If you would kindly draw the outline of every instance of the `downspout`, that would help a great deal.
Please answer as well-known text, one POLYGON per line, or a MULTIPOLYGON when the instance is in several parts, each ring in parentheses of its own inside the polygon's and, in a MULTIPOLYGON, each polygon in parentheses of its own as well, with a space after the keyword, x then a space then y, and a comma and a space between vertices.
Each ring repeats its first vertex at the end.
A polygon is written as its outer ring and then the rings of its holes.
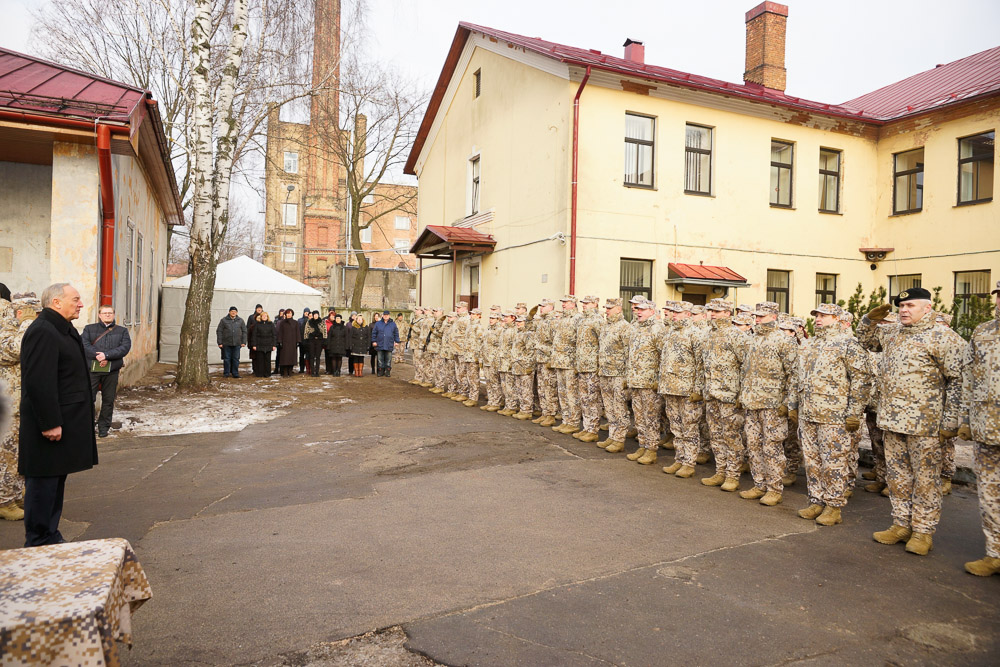
POLYGON ((115 234, 115 219, 114 196, 111 157, 111 136, 110 129, 107 125, 97 124, 97 144, 101 202, 103 216, 101 246, 100 288, 100 306, 112 306, 112 301, 115 234))
POLYGON ((570 259, 569 294, 575 294, 576 261, 578 192, 578 162, 579 140, 579 108, 580 98, 591 74, 591 67, 589 64, 574 98, 573 107, 573 132, 571 202, 570 259))

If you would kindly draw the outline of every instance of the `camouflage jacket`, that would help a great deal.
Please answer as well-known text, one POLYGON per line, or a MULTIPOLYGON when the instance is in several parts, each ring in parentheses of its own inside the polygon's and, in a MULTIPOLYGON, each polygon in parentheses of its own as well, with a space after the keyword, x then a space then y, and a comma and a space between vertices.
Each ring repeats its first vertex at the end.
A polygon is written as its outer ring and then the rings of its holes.
POLYGON ((511 349, 511 372, 516 375, 526 375, 532 373, 535 369, 536 362, 534 356, 534 332, 527 329, 518 330, 515 325, 514 329, 515 333, 511 349))
POLYGON ((495 369, 499 369, 499 359, 498 357, 500 337, 502 332, 502 326, 499 322, 492 325, 488 325, 483 334, 481 349, 481 358, 483 366, 495 369))
POLYGON ((469 363, 476 363, 481 361, 481 354, 483 331, 481 319, 473 319, 470 317, 466 328, 465 337, 463 344, 463 348, 460 355, 460 360, 469 363))
POLYGON ((581 317, 581 313, 573 313, 569 315, 564 313, 556 322, 553 328, 552 350, 549 362, 550 367, 556 369, 575 369, 577 334, 581 317))
POLYGON ((937 436, 942 428, 958 427, 961 410, 961 372, 964 353, 964 341, 952 332, 937 327, 933 316, 927 315, 915 324, 906 326, 898 324, 878 328, 864 315, 857 331, 860 342, 870 349, 882 350, 883 356, 879 369, 878 384, 877 424, 880 428, 902 434, 922 436, 937 436))
POLYGON ((732 325, 729 318, 710 321, 711 330, 702 347, 703 395, 706 399, 712 399, 732 404, 736 402, 740 392, 741 371, 744 357, 751 340, 749 335, 745 334, 732 325))
POLYGON ((511 372, 512 366, 512 350, 514 341, 517 334, 516 326, 513 323, 509 324, 504 323, 501 326, 497 356, 498 362, 498 370, 501 372, 511 372))
POLYGON ((400 341, 405 344, 410 333, 412 325, 404 320, 398 321, 398 329, 400 341))
POLYGON ((443 316, 431 322, 430 336, 426 351, 431 353, 440 354, 446 318, 443 316))
POLYGON ((963 369, 963 386, 962 401, 963 423, 970 425, 973 440, 979 443, 996 446, 1000 445, 1000 311, 995 320, 980 324, 975 330, 969 344, 966 348, 963 369))
POLYGON ((461 359, 465 351, 466 337, 466 333, 472 318, 468 314, 464 314, 457 317, 451 328, 451 348, 452 358, 461 359))
POLYGON ((599 348, 600 332, 605 321, 596 309, 590 309, 581 314, 578 323, 576 342, 576 370, 580 373, 597 373, 599 366, 599 348))
POLYGON ((794 340, 776 328, 776 322, 756 325, 741 368, 740 391, 740 401, 743 407, 750 410, 776 408, 788 402, 789 392, 793 384, 798 346, 794 340))
POLYGON ((688 319, 677 322, 673 322, 663 330, 660 358, 658 393, 675 396, 687 396, 696 391, 701 393, 703 382, 703 372, 699 358, 700 346, 696 341, 696 329, 688 319))
POLYGON ((626 371, 626 383, 629 388, 638 389, 658 389, 660 352, 662 343, 663 327, 658 321, 651 318, 643 322, 637 322, 633 328, 629 341, 626 371))
POLYGON ((865 350, 869 356, 869 367, 872 374, 872 384, 866 408, 874 413, 876 411, 879 393, 879 383, 878 379, 880 375, 879 367, 880 368, 882 353, 869 350, 865 350))
POLYGON ((823 328, 817 327, 815 336, 799 347, 788 407, 799 410, 799 419, 821 424, 843 424, 847 417, 860 418, 868 401, 872 379, 869 354, 852 336, 845 336, 831 327, 823 328))
POLYGON ((599 375, 606 377, 619 377, 625 375, 629 351, 629 342, 634 329, 621 313, 608 317, 608 318, 600 333, 599 344, 599 375))
POLYGON ((536 324, 534 341, 536 354, 536 363, 548 364, 551 356, 552 348, 552 341, 554 333, 554 329, 557 322, 554 315, 554 310, 547 313, 542 314, 542 319, 536 324))
MULTIPOLYGON (((21 398, 21 372, 20 367, 21 345, 24 333, 33 320, 26 320, 22 323, 12 317, 0 322, 0 378, 6 385, 6 390, 13 409, 13 415, 18 415, 21 398)), ((0 433, 0 439, 4 434, 0 433)))

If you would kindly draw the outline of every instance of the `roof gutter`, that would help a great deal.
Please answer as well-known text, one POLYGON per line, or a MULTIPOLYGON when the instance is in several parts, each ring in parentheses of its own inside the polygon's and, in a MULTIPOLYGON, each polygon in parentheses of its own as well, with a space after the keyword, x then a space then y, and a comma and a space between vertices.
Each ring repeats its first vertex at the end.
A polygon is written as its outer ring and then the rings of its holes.
POLYGON ((569 294, 575 294, 576 260, 578 199, 578 162, 579 140, 579 110, 580 98, 591 74, 591 67, 588 65, 584 76, 574 98, 573 107, 573 128, 572 161, 571 206, 570 245, 569 294))
POLYGON ((115 230, 116 226, 110 145, 111 141, 110 129, 107 125, 97 124, 97 139, 98 161, 102 215, 100 283, 100 306, 112 306, 112 300, 115 230))

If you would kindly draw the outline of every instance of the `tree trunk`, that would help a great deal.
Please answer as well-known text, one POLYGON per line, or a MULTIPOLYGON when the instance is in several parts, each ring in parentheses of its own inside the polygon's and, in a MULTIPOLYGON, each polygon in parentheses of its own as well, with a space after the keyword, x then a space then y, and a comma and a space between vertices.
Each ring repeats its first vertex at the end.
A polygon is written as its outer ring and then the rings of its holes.
POLYGON ((210 385, 207 361, 207 348, 211 314, 210 307, 213 298, 216 275, 216 263, 211 260, 211 249, 201 249, 194 252, 193 270, 188 294, 185 305, 185 315, 181 330, 176 381, 178 387, 185 389, 201 389, 210 385))
MULTIPOLYGON (((355 255, 358 262, 358 269, 352 295, 351 304, 351 310, 357 312, 361 312, 363 292, 369 268, 369 263, 365 254, 361 246, 360 235, 360 230, 358 224, 351 224, 351 234, 352 248, 355 252, 355 255)), ((360 213, 360 205, 357 211, 352 211, 352 219, 357 220, 360 213)))

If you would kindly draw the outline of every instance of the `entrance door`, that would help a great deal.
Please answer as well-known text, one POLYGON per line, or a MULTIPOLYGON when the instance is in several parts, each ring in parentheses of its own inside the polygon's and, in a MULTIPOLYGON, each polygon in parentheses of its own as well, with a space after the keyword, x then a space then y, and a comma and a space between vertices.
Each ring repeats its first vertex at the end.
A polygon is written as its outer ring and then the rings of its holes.
POLYGON ((480 272, 480 265, 476 264, 469 267, 469 283, 470 287, 469 294, 469 306, 470 310, 479 307, 480 272))

